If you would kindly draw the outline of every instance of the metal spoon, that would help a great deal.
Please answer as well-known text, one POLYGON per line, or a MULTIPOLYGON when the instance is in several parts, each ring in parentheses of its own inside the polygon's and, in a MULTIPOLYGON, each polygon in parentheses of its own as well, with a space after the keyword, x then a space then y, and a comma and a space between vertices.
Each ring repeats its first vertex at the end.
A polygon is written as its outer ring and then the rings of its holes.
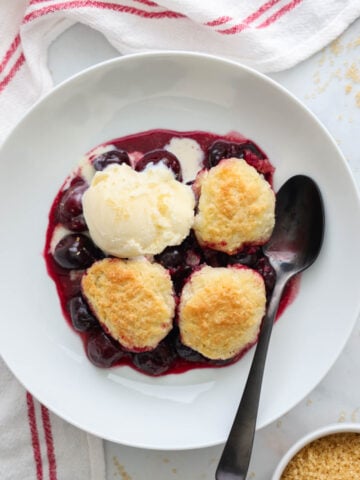
POLYGON ((240 404, 216 471, 216 480, 245 480, 250 461, 255 431, 262 380, 268 346, 273 325, 283 290, 290 278, 307 268, 316 260, 321 248, 324 231, 324 209, 320 192, 314 181, 308 177, 299 175, 291 178, 282 186, 277 195, 275 214, 276 221, 273 233, 268 243, 263 248, 276 272, 277 280, 262 324, 254 356, 240 404))

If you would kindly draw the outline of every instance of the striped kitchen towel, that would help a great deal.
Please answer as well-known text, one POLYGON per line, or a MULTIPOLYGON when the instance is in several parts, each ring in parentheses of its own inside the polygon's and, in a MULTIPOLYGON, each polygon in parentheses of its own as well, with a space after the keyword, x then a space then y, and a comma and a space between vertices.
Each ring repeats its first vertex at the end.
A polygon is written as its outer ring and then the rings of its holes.
POLYGON ((0 126, 0 142, 30 105, 48 91, 52 85, 51 76, 46 64, 48 45, 63 31, 76 22, 81 22, 103 33, 111 44, 123 54, 158 49, 167 49, 200 51, 220 55, 239 61, 264 72, 276 71, 290 67, 309 56, 337 37, 360 13, 360 0, 180 0, 162 0, 158 3, 152 0, 120 0, 116 1, 96 0, 1 0, 0 6, 0 111, 2 115, 0 126))
MULTIPOLYGON (((47 50, 52 41, 73 23, 80 22, 101 32, 121 54, 163 49, 200 51, 224 56, 241 62, 264 72, 276 71, 290 67, 309 56, 337 37, 360 13, 360 0, 161 0, 157 2, 149 0, 0 0, 0 143, 30 106, 52 88, 52 78, 47 66, 47 50)), ((42 405, 18 383, 0 359, 0 480, 105 480, 102 440, 93 437, 64 422, 42 405)))
POLYGON ((102 440, 84 432, 70 425, 52 413, 23 388, 13 376, 0 357, 0 480, 105 480, 105 464, 102 440))

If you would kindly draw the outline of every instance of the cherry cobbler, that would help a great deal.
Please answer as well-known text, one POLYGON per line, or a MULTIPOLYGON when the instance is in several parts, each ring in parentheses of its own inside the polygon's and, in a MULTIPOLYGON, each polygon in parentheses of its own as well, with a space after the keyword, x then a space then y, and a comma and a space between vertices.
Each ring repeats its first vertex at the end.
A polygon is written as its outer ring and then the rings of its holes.
MULTIPOLYGON (((274 168, 265 154, 255 143, 235 133, 224 136, 199 131, 187 132, 153 130, 113 140, 91 150, 68 177, 58 193, 51 207, 44 254, 49 274, 56 284, 64 316, 82 338, 87 356, 94 365, 105 368, 120 365, 127 365, 149 375, 183 372, 192 368, 221 366, 235 363, 256 342, 262 319, 275 282, 275 273, 261 247, 270 238, 275 220, 275 196, 272 186, 274 168)), ((282 300, 280 313, 294 294, 294 285, 290 285, 282 300)))

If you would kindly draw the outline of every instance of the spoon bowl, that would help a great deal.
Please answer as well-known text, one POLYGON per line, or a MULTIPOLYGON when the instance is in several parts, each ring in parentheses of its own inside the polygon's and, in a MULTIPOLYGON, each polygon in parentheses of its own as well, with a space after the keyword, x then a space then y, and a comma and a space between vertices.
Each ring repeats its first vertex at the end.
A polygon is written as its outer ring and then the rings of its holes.
POLYGON ((278 192, 275 213, 276 223, 271 238, 263 248, 263 252, 267 255, 275 270, 288 271, 293 275, 309 267, 316 259, 320 251, 322 243, 324 230, 324 213, 320 191, 316 183, 308 177, 298 174, 287 181, 278 192))
POLYGON ((275 225, 270 241, 262 248, 276 272, 276 283, 269 302, 266 314, 262 322, 255 352, 241 401, 216 471, 216 480, 245 480, 249 466, 254 438, 263 374, 269 342, 274 321, 282 294, 287 283, 294 276, 312 265, 318 256, 323 242, 325 220, 323 203, 320 191, 316 183, 309 177, 302 175, 297 175, 289 179, 280 189, 277 195, 275 211, 275 225))

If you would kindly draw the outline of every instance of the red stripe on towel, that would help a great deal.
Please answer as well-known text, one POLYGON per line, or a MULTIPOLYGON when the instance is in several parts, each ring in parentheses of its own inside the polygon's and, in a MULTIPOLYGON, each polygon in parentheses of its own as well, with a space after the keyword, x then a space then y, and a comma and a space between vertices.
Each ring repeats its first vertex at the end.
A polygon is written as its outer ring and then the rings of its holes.
POLYGON ((17 72, 25 62, 25 58, 22 52, 21 54, 10 70, 9 72, 0 83, 0 94, 13 78, 17 72))
MULTIPOLYGON (((150 0, 131 0, 151 7, 158 7, 160 6, 156 3, 150 0)), ((30 1, 29 5, 31 6, 36 4, 48 2, 50 2, 53 0, 30 0, 30 1)))
POLYGON ((36 476, 37 480, 43 480, 43 474, 41 454, 39 436, 36 421, 34 400, 31 394, 27 392, 26 397, 28 413, 28 418, 31 436, 32 445, 35 464, 36 470, 36 476))
POLYGON ((266 19, 263 23, 257 26, 259 29, 267 27, 271 24, 275 22, 281 17, 285 14, 289 12, 302 2, 302 0, 294 0, 288 4, 284 6, 276 12, 271 16, 266 19))
POLYGON ((156 3, 152 1, 148 0, 133 0, 133 1, 152 7, 158 7, 160 6, 156 3))
POLYGON ((48 14, 55 13, 56 11, 80 8, 99 8, 101 9, 130 14, 145 18, 159 19, 164 18, 184 18, 185 16, 180 13, 168 10, 160 12, 150 12, 133 7, 128 6, 115 3, 109 3, 93 0, 75 0, 75 1, 59 3, 53 5, 49 5, 34 11, 26 15, 23 20, 23 23, 27 23, 30 21, 48 14))
POLYGON ((238 33, 244 30, 262 15, 275 5, 282 0, 269 0, 264 4, 257 10, 248 16, 241 22, 227 29, 223 30, 218 30, 219 33, 228 35, 238 33))
POLYGON ((5 54, 0 64, 0 73, 3 71, 10 59, 15 52, 20 43, 20 36, 21 35, 17 34, 6 53, 5 54))
POLYGON ((210 26, 219 26, 224 24, 233 19, 231 18, 233 17, 225 16, 221 16, 223 17, 218 17, 218 18, 212 21, 207 22, 203 25, 210 26))
POLYGON ((49 480, 57 480, 56 461, 54 446, 52 431, 50 417, 48 409, 41 404, 41 410, 43 425, 45 436, 49 466, 49 480))
POLYGON ((36 4, 40 3, 44 3, 50 0, 31 0, 29 4, 30 6, 36 4))

